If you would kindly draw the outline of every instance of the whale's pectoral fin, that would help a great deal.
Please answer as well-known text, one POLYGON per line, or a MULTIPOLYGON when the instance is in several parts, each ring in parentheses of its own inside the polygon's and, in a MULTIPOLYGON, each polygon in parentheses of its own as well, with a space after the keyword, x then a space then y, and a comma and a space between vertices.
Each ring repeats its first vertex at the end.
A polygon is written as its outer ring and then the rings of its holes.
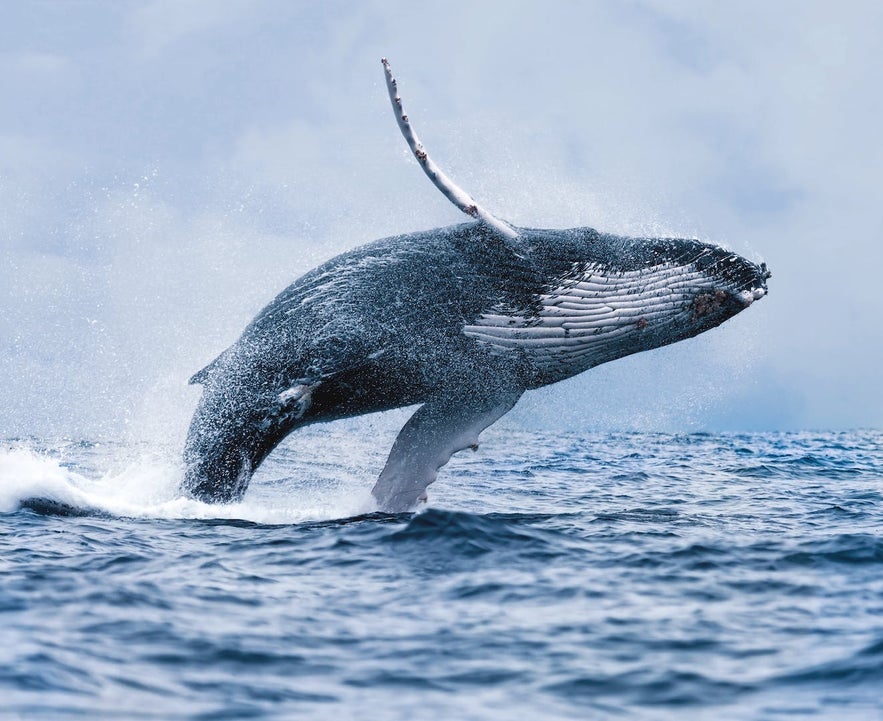
MULTIPOLYGON (((457 451, 477 447, 479 434, 512 408, 522 393, 521 389, 508 388, 489 395, 478 396, 459 393, 454 396, 430 399, 410 418, 397 437, 385 466, 372 491, 380 509, 387 512, 405 512, 413 509, 421 499, 425 499, 425 491, 428 485, 435 481, 438 472, 457 451)), ((470 393, 477 393, 474 388, 467 388, 470 393)))
POLYGON ((445 196, 450 201, 463 212, 475 218, 504 239, 511 240, 519 237, 519 232, 510 224, 497 217, 481 206, 467 193, 457 185, 435 164, 418 138, 404 109, 401 98, 398 93, 398 84, 392 73, 390 65, 386 58, 382 58, 389 95, 397 122, 404 137, 416 159, 432 182, 445 196))

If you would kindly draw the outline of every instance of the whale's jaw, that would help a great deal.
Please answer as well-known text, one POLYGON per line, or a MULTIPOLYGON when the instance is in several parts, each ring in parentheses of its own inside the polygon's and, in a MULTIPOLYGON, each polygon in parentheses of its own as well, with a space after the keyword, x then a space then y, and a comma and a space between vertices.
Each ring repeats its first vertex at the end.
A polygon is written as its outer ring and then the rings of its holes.
POLYGON ((749 307, 769 293, 766 282, 771 276, 764 262, 758 265, 738 255, 719 248, 713 248, 712 253, 714 260, 708 263, 698 263, 697 266, 702 269, 707 279, 708 290, 703 290, 694 294, 689 305, 692 320, 696 325, 694 335, 717 326, 749 307))
POLYGON ((576 260, 562 273, 550 276, 532 304, 518 309, 494 307, 464 327, 463 332, 496 355, 527 362, 532 370, 531 389, 553 383, 609 361, 690 338, 718 326, 767 294, 768 270, 730 251, 692 239, 631 239, 600 236, 593 248, 596 256, 588 261, 576 260))

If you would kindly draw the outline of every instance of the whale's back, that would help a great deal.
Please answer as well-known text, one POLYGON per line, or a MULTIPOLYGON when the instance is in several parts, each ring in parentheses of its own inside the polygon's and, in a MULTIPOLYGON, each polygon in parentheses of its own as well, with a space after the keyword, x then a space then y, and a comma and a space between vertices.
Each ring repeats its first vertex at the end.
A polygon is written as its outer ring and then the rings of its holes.
POLYGON ((210 383, 212 378, 235 367, 278 366, 281 361, 297 374, 328 374, 341 365, 342 359, 369 359, 383 354, 410 357, 425 356, 428 348, 437 348, 437 362, 459 362, 457 351, 475 347, 461 330, 490 308, 502 306, 515 309, 529 306, 544 281, 532 263, 496 241, 488 242, 487 232, 475 223, 462 225, 382 239, 339 255, 294 281, 257 314, 236 342, 192 378, 191 383, 210 383))

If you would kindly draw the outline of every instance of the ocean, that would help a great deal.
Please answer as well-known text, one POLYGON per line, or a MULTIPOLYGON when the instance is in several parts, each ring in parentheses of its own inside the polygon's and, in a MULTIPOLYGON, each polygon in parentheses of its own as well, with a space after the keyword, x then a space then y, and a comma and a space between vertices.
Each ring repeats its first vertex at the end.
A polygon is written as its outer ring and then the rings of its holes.
POLYGON ((5 719, 594 719, 883 719, 883 433, 877 431, 727 434, 575 433, 523 432, 496 426, 484 434, 481 449, 456 456, 429 490, 429 503, 416 514, 374 513, 368 491, 390 445, 368 430, 334 424, 300 430, 261 467, 243 503, 216 507, 177 497, 180 449, 84 440, 11 439, 0 443, 0 718, 5 719))

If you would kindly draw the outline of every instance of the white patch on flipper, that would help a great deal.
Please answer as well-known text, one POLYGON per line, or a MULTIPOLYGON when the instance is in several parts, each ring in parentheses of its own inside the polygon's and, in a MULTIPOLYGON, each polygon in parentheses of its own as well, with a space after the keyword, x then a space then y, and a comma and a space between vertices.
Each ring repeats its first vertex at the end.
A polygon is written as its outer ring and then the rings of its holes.
POLYGON ((465 334, 489 346, 494 353, 520 352, 539 370, 570 375, 618 356, 620 348, 647 328, 669 323, 682 313, 689 313, 687 294, 712 285, 706 274, 690 265, 663 264, 647 269, 608 274, 602 266, 590 263, 583 267, 578 277, 550 290, 539 297, 540 310, 537 316, 509 315, 504 309, 495 308, 462 329, 465 334))

